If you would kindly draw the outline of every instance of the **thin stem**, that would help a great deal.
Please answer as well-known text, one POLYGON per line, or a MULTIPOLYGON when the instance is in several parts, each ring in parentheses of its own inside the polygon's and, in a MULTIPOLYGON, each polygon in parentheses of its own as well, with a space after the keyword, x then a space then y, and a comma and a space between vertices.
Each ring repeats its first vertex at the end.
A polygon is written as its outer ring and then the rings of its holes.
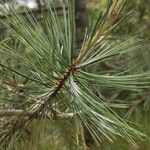
MULTIPOLYGON (((20 116, 27 117, 25 116, 29 117, 33 115, 35 113, 32 111, 28 111, 13 109, 7 109, 3 110, 0 110, 0 117, 9 117, 16 116, 20 116)), ((57 113, 57 117, 61 118, 65 119, 64 118, 68 119, 69 118, 73 118, 74 114, 75 113, 70 113, 56 112, 57 113)), ((45 115, 41 115, 37 116, 40 117, 47 116, 48 118, 49 114, 43 114, 45 115)))

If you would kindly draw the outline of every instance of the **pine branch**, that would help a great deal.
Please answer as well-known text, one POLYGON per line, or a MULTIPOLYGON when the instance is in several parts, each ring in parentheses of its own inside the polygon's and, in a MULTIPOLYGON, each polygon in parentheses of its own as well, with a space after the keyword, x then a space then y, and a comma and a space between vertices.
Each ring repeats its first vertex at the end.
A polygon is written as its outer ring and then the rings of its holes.
POLYGON ((32 112, 22 110, 12 109, 3 109, 5 110, 0 110, 0 117, 5 117, 16 116, 20 115, 18 116, 30 116, 34 113, 32 112))
MULTIPOLYGON (((74 71, 76 71, 77 62, 76 61, 71 65, 70 65, 66 72, 63 74, 62 78, 58 81, 58 85, 56 87, 50 95, 47 100, 42 103, 38 108, 38 109, 32 112, 25 112, 25 113, 22 111, 16 111, 18 112, 13 111, 13 113, 21 113, 20 114, 18 117, 11 120, 7 123, 2 126, 2 127, 0 128, 5 129, 10 126, 11 123, 10 132, 14 133, 19 129, 23 128, 26 124, 29 120, 29 122, 35 118, 36 118, 40 115, 38 114, 43 114, 44 110, 50 105, 51 105, 52 101, 57 95, 58 93, 62 88, 65 84, 65 83, 68 79, 70 76, 70 75, 74 73, 74 71), (28 117, 24 117, 25 114, 28 117)), ((1 116, 2 115, 6 114, 11 115, 12 113, 11 111, 3 111, 5 112, 1 112, 1 116)), ((10 133, 6 134, 3 136, 6 138, 10 136, 10 133)), ((54 117, 57 117, 56 112, 55 113, 52 109, 52 111, 54 115, 54 117)), ((65 118, 69 118, 64 114, 63 113, 61 117, 63 116, 65 118)), ((71 116, 73 116, 73 114, 69 114, 69 117, 71 116)), ((1 142, 3 139, 2 137, 1 142)))
MULTIPOLYGON (((9 117, 16 116, 29 117, 33 115, 35 113, 32 111, 28 111, 13 109, 3 109, 5 110, 0 110, 0 117, 9 117)), ((66 117, 66 119, 71 118, 74 116, 74 113, 65 113, 58 111, 56 111, 57 117, 65 119, 66 117)), ((37 118, 46 116, 47 117, 49 118, 49 114, 40 115, 40 113, 37 118)))
MULTIPOLYGON (((13 113, 21 113, 10 119, 6 118, 0 128, 1 131, 0 136, 0 140, 4 142, 11 139, 14 134, 18 136, 23 129, 33 120, 41 115, 46 115, 48 108, 53 118, 57 117, 57 114, 62 114, 52 109, 54 102, 56 107, 57 108, 64 111, 68 110, 76 114, 77 112, 77 121, 80 120, 87 128, 91 135, 98 144, 101 140, 101 134, 112 142, 115 135, 123 137, 133 144, 134 142, 134 138, 137 137, 141 138, 146 136, 130 126, 110 108, 111 104, 105 104, 102 99, 95 94, 90 88, 93 84, 105 87, 106 88, 116 88, 129 89, 132 91, 136 88, 137 90, 148 89, 150 84, 149 79, 149 73, 145 73, 136 75, 131 75, 117 76, 115 73, 113 76, 107 75, 100 75, 91 73, 86 69, 86 65, 90 65, 110 59, 113 56, 125 54, 141 48, 140 40, 130 39, 127 41, 117 45, 114 43, 108 43, 106 40, 107 35, 123 20, 118 21, 116 17, 120 16, 121 11, 125 5, 126 0, 118 1, 112 5, 110 0, 109 1, 107 10, 97 21, 85 35, 85 38, 77 59, 73 60, 73 51, 75 47, 75 13, 74 9, 75 1, 71 0, 68 4, 68 10, 66 10, 66 3, 62 3, 64 19, 64 23, 63 27, 56 12, 52 9, 51 5, 48 6, 49 12, 45 18, 43 18, 45 30, 34 17, 29 15, 27 20, 15 10, 13 15, 7 19, 2 20, 3 25, 5 25, 17 39, 22 44, 33 53, 33 59, 29 58, 21 52, 19 46, 15 44, 11 46, 6 42, 1 42, 0 52, 2 56, 7 56, 13 63, 12 65, 8 64, 6 60, 0 64, 7 64, 1 66, 19 77, 22 77, 22 81, 18 80, 20 82, 24 84, 24 79, 27 79, 28 83, 25 80, 27 89, 28 90, 35 88, 30 92, 37 93, 38 101, 25 106, 32 112, 24 112, 19 110, 13 113), (20 61, 21 65, 19 68, 14 65, 20 61), (39 81, 48 85, 48 87, 43 84, 39 86, 39 81), (13 47, 12 52, 9 47, 13 47), (13 28, 11 27, 10 22, 13 26, 13 28), (63 109, 62 106, 66 106, 63 109)), ((6 114, 11 115, 12 111, 6 110, 0 114, 6 114)), ((8 91, 3 91, 4 95, 8 94, 8 91)), ((107 65, 114 70, 113 66, 107 65)), ((63 130, 64 134, 68 134, 68 133, 63 130)), ((58 125, 61 123, 57 120, 58 125)), ((23 101, 22 105, 27 101, 23 101)), ((67 116, 64 112, 63 116, 67 116)), ((60 125, 59 128, 64 127, 60 125)), ((14 95, 19 93, 15 92, 14 95)))

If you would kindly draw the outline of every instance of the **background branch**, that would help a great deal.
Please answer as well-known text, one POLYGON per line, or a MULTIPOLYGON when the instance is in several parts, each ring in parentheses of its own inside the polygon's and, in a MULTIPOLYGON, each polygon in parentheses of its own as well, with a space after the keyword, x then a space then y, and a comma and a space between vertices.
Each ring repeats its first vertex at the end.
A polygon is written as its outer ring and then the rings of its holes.
MULTIPOLYGON (((32 116, 34 112, 32 111, 28 111, 13 109, 3 109, 5 110, 0 110, 0 117, 5 117, 20 116, 25 116, 23 117, 28 116, 32 116)), ((75 113, 65 113, 58 111, 56 111, 56 116, 64 119, 73 118, 74 114, 75 113)), ((48 114, 44 114, 45 117, 46 115, 49 119, 50 117, 49 116, 51 115, 48 114)), ((43 115, 39 115, 42 116, 43 116, 43 115)))
MULTIPOLYGON (((48 12, 48 11, 47 7, 43 6, 42 6, 37 9, 30 10, 28 13, 30 14, 37 15, 41 14, 43 12, 48 12)), ((55 9, 58 15, 61 16, 63 15, 63 8, 61 7, 56 7, 55 9)), ((0 15, 0 19, 6 19, 9 15, 11 17, 12 14, 8 14, 6 15, 0 15)), ((22 11, 19 13, 24 16, 26 16, 26 12, 22 11)), ((54 8, 51 9, 54 11, 54 8)))

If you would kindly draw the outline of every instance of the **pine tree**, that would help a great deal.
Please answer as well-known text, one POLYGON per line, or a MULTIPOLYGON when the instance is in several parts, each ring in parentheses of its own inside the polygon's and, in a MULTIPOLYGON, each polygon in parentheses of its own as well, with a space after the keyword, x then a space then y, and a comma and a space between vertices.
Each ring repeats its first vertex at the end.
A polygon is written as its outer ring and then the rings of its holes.
MULTIPOLYGON (((10 149, 17 149, 27 143, 26 139, 34 139, 36 136, 36 147, 41 141, 47 131, 48 140, 43 145, 49 149, 55 149, 54 145, 65 143, 65 146, 61 149, 82 149, 86 148, 84 133, 86 129, 98 146, 103 138, 112 141, 119 136, 126 139, 130 143, 134 144, 134 139, 138 138, 143 139, 146 135, 132 127, 132 123, 124 121, 111 107, 118 107, 118 105, 109 104, 104 101, 102 97, 97 95, 93 89, 93 85, 99 87, 109 89, 127 90, 136 94, 141 92, 150 88, 150 71, 142 73, 130 74, 126 72, 117 73, 112 75, 95 73, 90 71, 90 66, 100 64, 115 57, 125 56, 129 53, 135 52, 142 47, 142 41, 136 37, 132 37, 127 40, 118 43, 109 41, 107 37, 116 29, 128 14, 124 15, 124 10, 128 2, 127 0, 116 1, 108 0, 106 8, 103 12, 100 12, 97 21, 93 20, 85 32, 84 40, 80 49, 78 56, 75 58, 73 54, 76 49, 76 36, 75 13, 75 0, 63 1, 60 2, 63 12, 63 20, 58 17, 54 3, 45 0, 46 6, 46 11, 41 12, 40 16, 34 16, 32 11, 25 9, 23 14, 15 10, 11 4, 9 8, 10 15, 6 14, 5 19, 1 19, 1 24, 7 28, 11 34, 10 38, 5 39, 0 42, 0 72, 1 90, 0 95, 1 103, 1 109, 0 114, 1 118, 0 129, 0 139, 2 148, 6 147, 10 149), (15 143, 20 143, 19 145, 15 143)), ((2 10, 4 14, 6 13, 2 10)))

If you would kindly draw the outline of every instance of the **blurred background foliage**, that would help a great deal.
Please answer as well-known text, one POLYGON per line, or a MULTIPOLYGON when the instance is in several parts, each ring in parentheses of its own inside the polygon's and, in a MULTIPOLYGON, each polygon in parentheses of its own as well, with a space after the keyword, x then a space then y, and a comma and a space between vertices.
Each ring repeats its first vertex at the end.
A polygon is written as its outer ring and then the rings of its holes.
MULTIPOLYGON (((96 72, 103 73, 111 74, 122 71, 127 70, 132 67, 129 71, 133 73, 141 72, 143 71, 150 70, 150 0, 129 0, 127 12, 132 9, 132 12, 127 19, 123 22, 121 26, 114 31, 114 32, 109 38, 119 43, 119 41, 126 40, 130 36, 137 36, 137 38, 143 39, 144 48, 137 53, 132 53, 126 58, 122 62, 122 58, 117 58, 110 61, 104 64, 98 65, 96 67, 90 66, 90 69, 96 72), (101 72, 101 70, 107 70, 105 71, 101 72)), ((150 137, 150 91, 147 91, 139 95, 137 94, 135 95, 126 90, 121 91, 121 90, 114 91, 113 89, 99 89, 95 87, 95 93, 110 104, 113 103, 119 103, 123 107, 116 110, 121 116, 137 124, 137 123, 141 125, 141 129, 150 137)), ((53 142, 49 135, 51 129, 47 126, 44 132, 44 135, 37 135, 34 131, 43 129, 39 127, 36 130, 36 122, 29 127, 35 129, 33 132, 33 138, 30 144, 26 139, 24 143, 19 143, 15 148, 21 149, 29 144, 32 150, 43 150, 48 149, 56 150, 65 149, 65 146, 61 144, 64 143, 60 139, 58 144, 53 145, 53 142)), ((150 150, 150 140, 142 141, 137 141, 137 144, 133 145, 130 145, 123 140, 119 138, 113 143, 109 143, 104 140, 101 144, 101 148, 98 148, 93 145, 92 144, 91 149, 96 150, 100 150, 98 149, 105 150, 150 150)), ((105 9, 105 0, 86 0, 87 11, 89 23, 92 18, 93 11, 98 12, 101 8, 101 10, 105 9)), ((5 39, 3 38, 11 37, 8 30, 7 30, 2 26, 0 26, 0 39, 5 39)), ((83 32, 79 28, 78 34, 82 41, 82 38, 83 32)), ((30 51, 25 49, 24 51, 30 56, 30 51)), ((0 106, 4 107, 4 104, 0 104, 0 106)))
MULTIPOLYGON (((132 11, 131 15, 126 19, 128 20, 124 22, 116 32, 116 35, 122 36, 121 35, 126 36, 130 34, 135 34, 142 38, 143 39, 147 41, 149 41, 150 39, 150 6, 150 1, 148 0, 131 0, 129 1, 128 2, 128 10, 126 11, 132 11)), ((88 12, 94 11, 93 10, 93 8, 97 10, 97 12, 100 8, 101 10, 105 9, 105 0, 87 0, 87 4, 88 12)))

